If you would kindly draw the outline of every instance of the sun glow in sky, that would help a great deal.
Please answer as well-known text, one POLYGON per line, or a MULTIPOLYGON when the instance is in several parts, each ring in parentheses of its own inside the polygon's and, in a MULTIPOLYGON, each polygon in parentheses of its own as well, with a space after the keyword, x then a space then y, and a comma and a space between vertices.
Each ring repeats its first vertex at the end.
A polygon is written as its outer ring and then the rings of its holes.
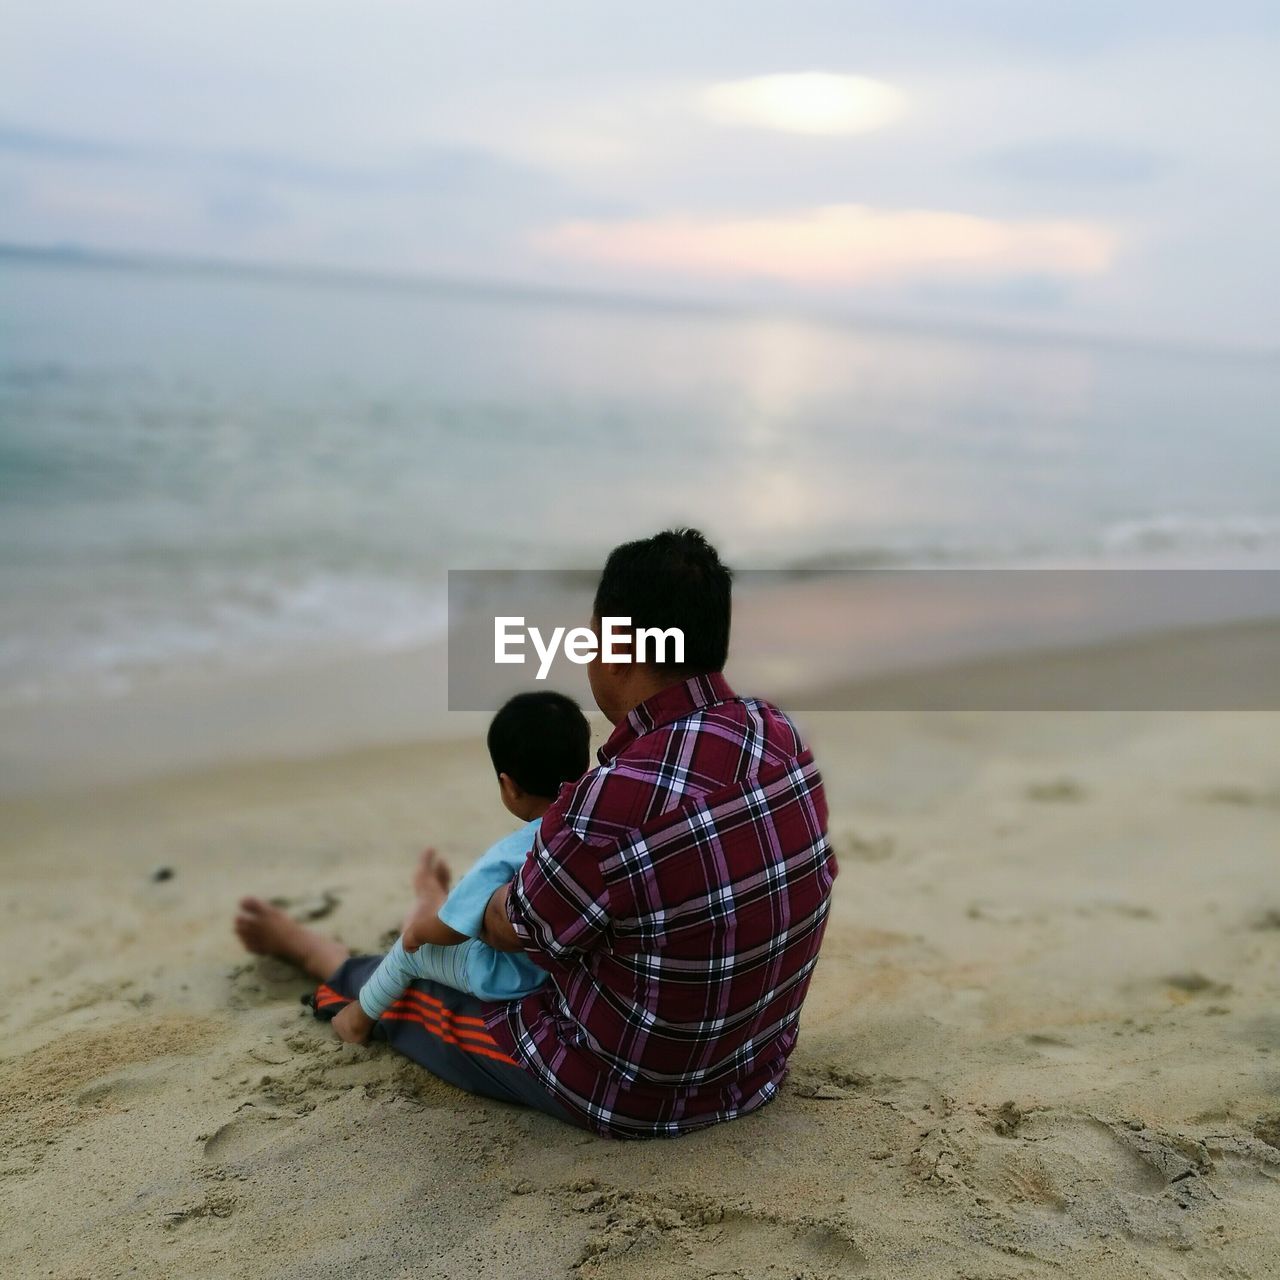
POLYGON ((1062 219, 1001 221, 943 211, 878 209, 846 204, 763 218, 670 218, 608 222, 575 221, 561 226, 544 238, 545 247, 566 255, 641 271, 673 269, 706 278, 751 276, 812 285, 860 285, 873 281, 972 276, 990 272, 1050 272, 1066 276, 1089 276, 1106 270, 1114 257, 1117 237, 1105 227, 1062 219))
POLYGON ((886 126, 902 113, 905 95, 891 85, 866 77, 812 71, 794 74, 775 74, 714 84, 703 92, 702 101, 707 114, 716 122, 766 128, 786 132, 828 136, 866 133, 886 126))
POLYGON ((870 0, 853 6, 824 0, 650 0, 642 13, 618 0, 478 0, 455 6, 394 0, 226 0, 192 9, 155 0, 47 0, 13 9, 0 49, 0 242, 453 277, 678 298, 847 307, 865 315, 1276 346, 1280 338, 1274 226, 1280 221, 1280 166, 1275 165, 1280 5, 1262 0, 1206 6, 1199 0, 1077 0, 1059 6, 994 0, 870 0))

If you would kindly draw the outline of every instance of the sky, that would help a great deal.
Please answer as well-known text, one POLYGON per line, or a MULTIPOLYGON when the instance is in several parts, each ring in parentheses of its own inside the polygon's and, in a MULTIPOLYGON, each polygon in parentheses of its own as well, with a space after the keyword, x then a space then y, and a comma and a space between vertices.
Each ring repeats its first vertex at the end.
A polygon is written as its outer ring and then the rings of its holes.
POLYGON ((1123 0, 646 0, 470 0, 465 4, 410 0, 168 0, 3 0, 5 40, 0 44, 0 242, 505 281, 649 296, 830 309, 855 314, 1246 346, 1280 347, 1277 232, 1280 222, 1280 8, 1273 0, 1123 0))

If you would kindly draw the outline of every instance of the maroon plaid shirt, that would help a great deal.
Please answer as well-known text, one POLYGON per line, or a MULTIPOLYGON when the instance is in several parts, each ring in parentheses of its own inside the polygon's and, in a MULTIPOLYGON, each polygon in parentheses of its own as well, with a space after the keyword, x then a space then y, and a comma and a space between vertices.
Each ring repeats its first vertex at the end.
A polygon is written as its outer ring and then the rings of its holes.
POLYGON ((523 1000, 489 1009, 486 1024, 502 1047, 542 1081, 560 1103, 601 1133, 617 1136, 673 1135, 750 1112, 776 1095, 797 1038, 799 1013, 819 952, 837 865, 828 842, 826 796, 813 757, 788 718, 768 703, 737 697, 720 674, 670 687, 633 710, 599 753, 601 765, 562 791, 544 818, 534 846, 508 897, 509 919, 529 955, 552 975, 549 983, 523 1000))

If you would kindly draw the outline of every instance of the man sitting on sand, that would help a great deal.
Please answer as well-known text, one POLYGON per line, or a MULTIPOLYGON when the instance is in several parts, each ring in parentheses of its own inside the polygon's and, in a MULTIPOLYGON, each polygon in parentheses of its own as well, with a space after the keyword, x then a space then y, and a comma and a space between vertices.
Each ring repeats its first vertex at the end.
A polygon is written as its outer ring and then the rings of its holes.
MULTIPOLYGON (((426 1032, 404 1050, 433 1072, 469 1091, 532 1106, 610 1137, 672 1136, 752 1112, 776 1096, 797 1039, 799 1016, 825 930, 836 863, 828 842, 826 797, 811 753, 790 720, 770 704, 737 696, 723 678, 730 630, 731 574, 700 533, 681 529, 617 547, 608 558, 595 598, 593 619, 629 617, 633 628, 680 629, 685 640, 683 666, 594 661, 587 667, 593 696, 616 729, 599 753, 600 765, 562 791, 546 813, 518 875, 495 891, 485 913, 484 940, 498 950, 523 951, 551 980, 517 1001, 482 1002, 435 981, 416 980, 405 994, 426 1032)), ((370 962, 255 899, 246 899, 236 926, 249 949, 290 959, 324 982, 317 995, 318 1012, 335 1012, 356 998, 370 962)), ((440 905, 448 876, 439 865, 422 868, 417 888, 440 905)))

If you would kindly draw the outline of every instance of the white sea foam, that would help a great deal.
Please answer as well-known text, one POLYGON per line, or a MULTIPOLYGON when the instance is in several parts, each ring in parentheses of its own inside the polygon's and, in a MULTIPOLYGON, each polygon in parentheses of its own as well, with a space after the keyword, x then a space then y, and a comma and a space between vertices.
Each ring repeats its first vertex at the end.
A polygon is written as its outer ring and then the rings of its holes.
POLYGON ((1099 541, 1104 553, 1125 554, 1136 552, 1192 553, 1240 550, 1250 552, 1280 549, 1280 517, 1253 515, 1203 515, 1184 513, 1169 513, 1115 522, 1104 530, 1099 541))
POLYGON ((73 618, 60 609, 30 610, 21 629, 10 629, 0 644, 0 705, 93 694, 112 696, 127 693, 143 681, 194 671, 219 672, 269 668, 303 660, 334 656, 385 654, 415 649, 444 634, 447 623, 445 587, 392 579, 319 571, 275 579, 261 571, 222 582, 216 589, 206 579, 188 593, 145 599, 136 591, 114 591, 81 600, 73 618))

